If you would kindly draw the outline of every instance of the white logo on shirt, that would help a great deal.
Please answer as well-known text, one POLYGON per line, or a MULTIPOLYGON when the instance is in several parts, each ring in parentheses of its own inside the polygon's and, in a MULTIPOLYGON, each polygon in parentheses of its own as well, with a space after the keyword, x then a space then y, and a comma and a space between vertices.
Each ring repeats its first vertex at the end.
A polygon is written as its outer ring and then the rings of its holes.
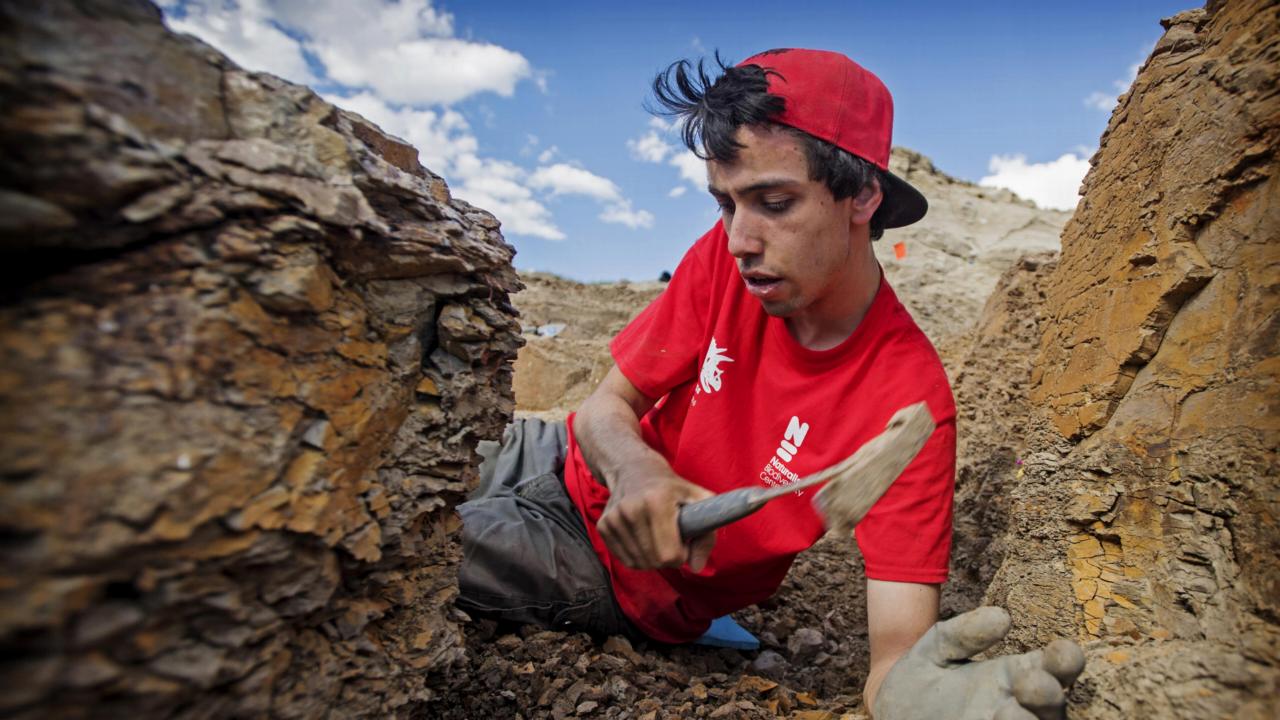
POLYGON ((785 462, 790 462, 804 441, 809 429, 808 423, 802 423, 797 416, 792 416, 783 438, 775 454, 785 462))
POLYGON ((721 377, 724 370, 718 366, 724 362, 734 362, 724 354, 725 348, 718 347, 713 336, 711 341, 701 369, 699 387, 699 391, 704 391, 710 393, 715 392, 721 389, 722 382, 721 377))
MULTIPOLYGON (((791 462, 798 453, 809 431, 809 424, 801 421, 798 416, 792 416, 785 431, 784 436, 775 451, 759 474, 759 478, 767 485, 774 487, 792 484, 802 479, 786 464, 791 462)), ((803 494, 803 490, 796 493, 803 494)))

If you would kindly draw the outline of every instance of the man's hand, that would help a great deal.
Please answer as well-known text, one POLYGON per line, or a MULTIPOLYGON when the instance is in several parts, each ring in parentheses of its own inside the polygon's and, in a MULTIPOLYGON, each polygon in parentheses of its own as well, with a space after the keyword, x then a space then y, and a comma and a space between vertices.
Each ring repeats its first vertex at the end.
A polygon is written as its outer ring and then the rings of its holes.
POLYGON ((1065 717, 1065 691, 1083 670, 1084 656, 1077 643, 1058 639, 1042 650, 972 662, 970 658, 1002 640, 1011 625, 1008 614, 999 607, 983 607, 936 624, 889 670, 874 701, 874 720, 927 720, 935 718, 953 718, 960 720, 1059 720, 1065 717))
POLYGON ((638 421, 654 404, 654 400, 643 395, 615 366, 579 409, 574 429, 583 456, 595 477, 610 489, 610 500, 596 525, 610 552, 627 566, 639 569, 679 566, 687 561, 696 573, 704 567, 715 541, 715 533, 709 533, 686 544, 679 537, 677 519, 680 506, 711 496, 711 492, 676 475, 663 457, 643 442, 638 421))
POLYGON ((714 495, 710 491, 687 481, 665 468, 655 466, 648 470, 623 474, 614 481, 609 502, 596 527, 612 553, 628 566, 637 569, 680 566, 687 561, 695 573, 703 568, 715 542, 715 532, 709 533, 686 544, 680 539, 677 522, 679 506, 714 495))

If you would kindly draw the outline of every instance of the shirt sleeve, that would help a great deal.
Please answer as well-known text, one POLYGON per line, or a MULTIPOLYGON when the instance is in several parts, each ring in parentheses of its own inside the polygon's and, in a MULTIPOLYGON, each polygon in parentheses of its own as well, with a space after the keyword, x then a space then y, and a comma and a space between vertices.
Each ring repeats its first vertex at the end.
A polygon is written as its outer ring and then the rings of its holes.
POLYGON ((866 578, 900 582, 941 583, 947 579, 951 543, 955 461, 955 421, 953 415, 941 420, 923 449, 885 494, 855 528, 855 535, 864 559, 866 578))
POLYGON ((621 331, 610 344, 611 353, 621 372, 644 395, 655 401, 679 385, 695 377, 712 311, 715 280, 712 254, 721 248, 717 240, 718 225, 699 239, 684 256, 664 291, 621 331))

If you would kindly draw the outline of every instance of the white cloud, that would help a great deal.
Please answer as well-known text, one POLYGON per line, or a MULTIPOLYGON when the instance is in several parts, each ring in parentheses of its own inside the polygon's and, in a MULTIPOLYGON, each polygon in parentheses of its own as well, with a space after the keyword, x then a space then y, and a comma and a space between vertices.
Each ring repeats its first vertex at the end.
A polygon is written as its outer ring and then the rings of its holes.
POLYGON ((626 144, 634 159, 651 163, 660 163, 673 153, 674 149, 663 140, 656 131, 651 130, 639 138, 627 140, 626 144))
POLYGON ((454 168, 454 176, 460 183, 454 190, 455 195, 491 212, 502 221, 507 232, 538 237, 548 240, 563 240, 566 236, 555 224, 547 207, 535 197, 532 190, 527 186, 525 169, 507 161, 478 157, 473 154, 459 156, 454 168))
MULTIPOLYGON (((1139 61, 1130 65, 1125 77, 1112 81, 1114 92, 1093 91, 1082 102, 1088 107, 1102 111, 1109 112, 1114 108, 1120 96, 1128 91, 1136 77, 1144 61, 1139 61)), ((1153 46, 1150 46, 1141 54, 1143 58, 1150 54, 1153 46)))
MULTIPOLYGON (((166 13, 166 21, 169 27, 177 32, 195 35, 223 52, 235 62, 249 70, 266 71, 299 83, 312 83, 316 79, 307 62, 300 43, 273 25, 271 12, 266 0, 240 0, 238 5, 230 0, 209 0, 187 4, 181 17, 166 13)), ((175 8, 175 4, 166 6, 167 10, 175 8)))
POLYGON ((610 180, 579 167, 565 163, 557 163, 553 165, 540 167, 527 179, 529 187, 550 193, 551 197, 566 195, 579 195, 591 198, 603 204, 604 208, 598 216, 601 221, 612 224, 619 224, 635 229, 652 227, 654 216, 647 211, 634 209, 630 200, 623 197, 617 185, 610 180))
POLYGON ((706 162, 689 151, 685 150, 671 158, 670 164, 678 168, 681 178, 687 181, 696 189, 703 190, 707 185, 706 162))
POLYGON ((330 39, 339 37, 352 44, 364 46, 391 44, 422 37, 452 37, 454 33, 454 19, 451 13, 433 8, 433 0, 398 0, 394 2, 352 2, 348 0, 271 0, 281 21, 298 29, 315 38, 330 39))
POLYGON ((559 152, 558 146, 552 145, 539 154, 537 159, 539 164, 543 164, 544 165, 550 162, 559 152))
POLYGON ((646 228, 652 227, 654 218, 652 214, 643 210, 633 210, 630 201, 624 200, 607 207, 598 217, 602 222, 617 224, 621 224, 633 229, 646 228))
POLYGON ((455 37, 453 15, 433 7, 432 0, 401 0, 397 2, 358 3, 345 0, 193 0, 181 6, 182 17, 171 11, 170 27, 202 37, 248 69, 269 71, 296 82, 311 83, 317 79, 308 67, 304 50, 323 66, 325 79, 352 89, 369 89, 388 101, 404 104, 452 104, 485 91, 511 97, 518 82, 534 76, 532 65, 521 54, 498 45, 455 37))
POLYGON ((557 163, 550 166, 539 167, 529 179, 529 185, 534 188, 550 191, 553 196, 577 194, 604 201, 617 200, 620 196, 620 191, 612 181, 581 168, 564 163, 557 163))
POLYGON ((672 198, 677 198, 682 196, 686 193, 687 187, 683 185, 673 187, 668 193, 668 196, 672 198))
MULTIPOLYGON (((643 162, 658 164, 667 164, 676 168, 680 177, 694 188, 700 190, 705 188, 707 180, 705 162, 683 147, 669 142, 663 138, 664 134, 669 135, 675 129, 676 125, 659 117, 652 117, 649 122, 650 130, 638 138, 629 139, 626 144, 633 159, 643 162)), ((679 197, 673 192, 670 197, 679 197)))
POLYGON ((1088 107, 1103 111, 1110 111, 1115 105, 1118 99, 1118 95, 1096 91, 1091 93, 1084 100, 1084 104, 1088 107))
POLYGON ((364 47, 344 42, 312 43, 307 45, 325 65, 332 79, 347 86, 371 88, 393 102, 421 104, 453 104, 475 94, 487 91, 510 97, 518 81, 529 76, 531 68, 524 56, 499 46, 447 38, 433 38, 403 42, 389 47, 364 47))
POLYGON ((1067 152, 1055 160, 1042 163, 1028 163, 1025 155, 993 156, 989 163, 990 174, 978 180, 980 185, 1006 188, 1042 207, 1072 211, 1077 205, 1080 184, 1089 168, 1088 158, 1067 152))
POLYGON ((533 72, 532 79, 535 85, 543 95, 549 94, 549 79, 552 71, 544 70, 538 70, 533 72))

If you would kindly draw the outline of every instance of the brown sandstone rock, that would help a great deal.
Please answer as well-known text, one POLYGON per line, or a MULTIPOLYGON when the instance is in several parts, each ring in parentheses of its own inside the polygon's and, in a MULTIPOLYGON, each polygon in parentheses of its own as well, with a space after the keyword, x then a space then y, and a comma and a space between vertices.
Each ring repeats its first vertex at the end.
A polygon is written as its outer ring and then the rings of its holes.
POLYGON ((268 75, 244 72, 207 46, 163 29, 157 9, 144 2, 4 3, 0 11, 0 242, 6 282, 0 305, 0 520, 5 560, 0 581, 0 644, 5 652, 0 714, 51 717, 193 714, 208 717, 392 716, 430 695, 425 677, 461 657, 460 631, 453 610, 456 517, 450 512, 474 480, 476 441, 498 436, 512 409, 510 364, 521 339, 507 295, 520 287, 494 218, 451 197, 442 180, 419 166, 414 149, 300 88, 268 75))
MULTIPOLYGON (((1090 663, 1071 697, 1075 717, 1264 718, 1280 714, 1276 690, 1280 680, 1280 493, 1277 319, 1280 315, 1280 250, 1274 239, 1280 231, 1280 7, 1273 2, 1215 2, 1164 21, 1167 31, 1117 108, 1084 185, 1085 196, 1063 236, 1061 261, 1045 283, 1038 356, 1030 384, 1023 473, 970 478, 957 489, 963 509, 966 495, 993 494, 1003 497, 1005 532, 991 540, 1001 559, 983 599, 1008 607, 1015 621, 1009 649, 1039 645, 1059 635, 1085 640, 1090 663)), ((961 384, 959 404, 970 401, 961 384)))

